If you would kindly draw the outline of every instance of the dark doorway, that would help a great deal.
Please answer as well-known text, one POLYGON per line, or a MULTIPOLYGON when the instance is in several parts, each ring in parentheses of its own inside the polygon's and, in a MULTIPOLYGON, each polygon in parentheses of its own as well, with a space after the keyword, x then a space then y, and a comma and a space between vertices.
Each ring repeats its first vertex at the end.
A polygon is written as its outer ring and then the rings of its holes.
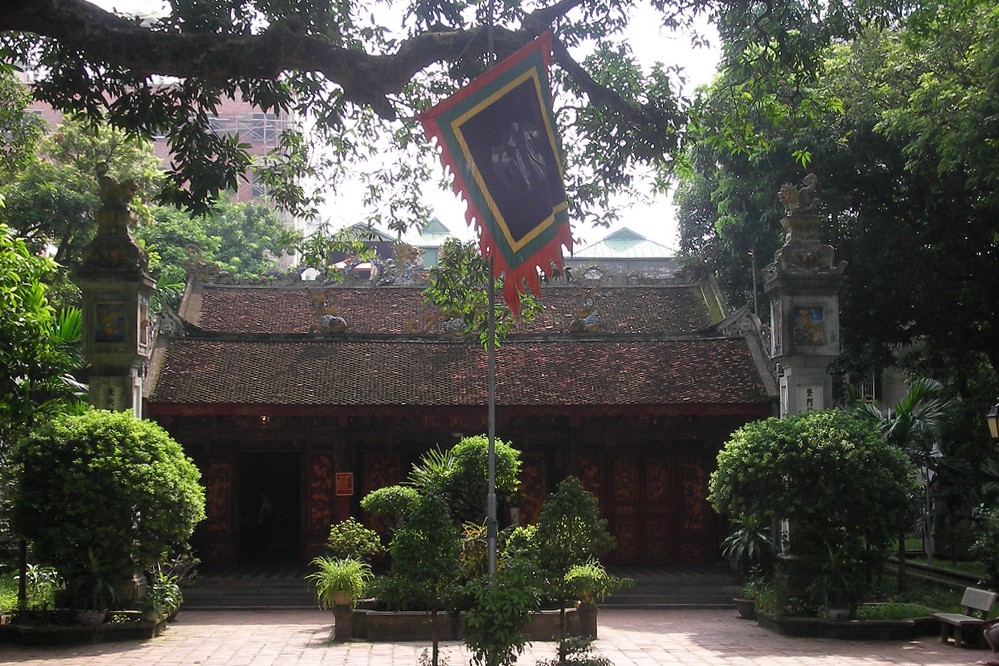
POLYGON ((238 560, 243 564, 299 563, 301 556, 301 456, 296 453, 246 453, 239 457, 239 527, 238 560))

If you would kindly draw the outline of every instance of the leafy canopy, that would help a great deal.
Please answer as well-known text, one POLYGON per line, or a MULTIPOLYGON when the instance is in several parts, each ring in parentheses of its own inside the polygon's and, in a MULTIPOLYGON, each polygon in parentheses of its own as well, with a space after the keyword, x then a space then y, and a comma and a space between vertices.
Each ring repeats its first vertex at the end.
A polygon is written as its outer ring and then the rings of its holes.
MULTIPOLYGON (((320 0, 243 0, 222 3, 203 0, 169 0, 162 16, 140 20, 101 10, 85 0, 8 0, 0 20, 0 42, 6 63, 19 62, 39 73, 33 93, 63 111, 77 111, 142 136, 164 135, 176 156, 160 199, 197 208, 237 182, 253 160, 239 137, 212 133, 211 120, 223 97, 240 97, 267 112, 295 113, 315 119, 307 138, 295 129, 255 167, 266 182, 290 184, 289 176, 327 173, 333 187, 362 160, 377 155, 384 165, 361 175, 370 188, 364 197, 377 202, 383 192, 392 191, 388 222, 406 224, 425 220, 415 198, 429 173, 428 149, 413 117, 481 72, 492 58, 506 56, 548 28, 554 29, 557 120, 567 153, 568 186, 576 219, 597 219, 609 194, 630 186, 629 168, 640 165, 661 172, 669 168, 688 122, 674 70, 661 64, 645 71, 635 62, 624 34, 634 4, 628 0, 565 0, 548 4, 510 2, 493 5, 455 3, 450 0, 411 0, 400 5, 381 0, 369 3, 320 0), (325 148, 316 161, 302 157, 309 140, 325 148)), ((899 8, 895 2, 810 3, 797 0, 705 2, 655 0, 652 4, 665 28, 689 28, 700 14, 718 26, 727 67, 765 64, 768 76, 808 81, 820 48, 866 23, 887 21, 899 8)), ((299 187, 284 187, 277 192, 288 205, 307 204, 299 187)))
POLYGON ((57 313, 48 301, 46 284, 58 268, 51 259, 36 256, 22 239, 15 238, 9 227, 0 223, 0 366, 5 370, 0 376, 0 463, 4 460, 19 435, 40 416, 73 399, 73 385, 67 381, 70 371, 77 367, 78 355, 73 353, 71 343, 79 341, 79 311, 57 313))
POLYGON ((849 265, 841 296, 843 353, 837 369, 854 374, 877 372, 901 360, 897 350, 920 340, 921 351, 911 358, 960 377, 970 376, 982 357, 999 369, 999 305, 994 295, 999 287, 999 198, 998 124, 999 51, 994 36, 999 30, 999 12, 991 1, 916 2, 897 23, 867 26, 851 39, 817 51, 813 79, 770 76, 769 60, 759 60, 746 72, 728 68, 695 104, 684 159, 684 181, 679 187, 681 250, 715 267, 727 298, 736 305, 763 295, 761 272, 783 239, 776 193, 782 182, 798 182, 810 169, 819 176, 830 220, 822 235, 849 265))
POLYGON ((892 543, 901 517, 909 515, 919 489, 914 468, 904 453, 884 440, 874 423, 837 411, 826 411, 795 415, 785 419, 772 418, 748 424, 734 432, 718 456, 718 467, 709 479, 709 499, 718 512, 729 515, 752 515, 763 521, 786 519, 792 523, 790 547, 792 553, 812 553, 823 544, 839 547, 849 542, 866 551, 882 552, 892 543))

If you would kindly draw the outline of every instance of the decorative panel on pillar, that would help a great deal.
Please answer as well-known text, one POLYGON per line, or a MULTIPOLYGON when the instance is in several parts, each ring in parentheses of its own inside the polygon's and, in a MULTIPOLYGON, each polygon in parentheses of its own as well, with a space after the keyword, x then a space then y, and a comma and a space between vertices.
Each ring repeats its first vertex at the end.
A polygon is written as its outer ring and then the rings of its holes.
MULTIPOLYGON (((361 496, 362 498, 372 491, 381 488, 397 484, 401 479, 399 455, 388 453, 373 453, 369 452, 363 454, 362 489, 361 496)), ((379 531, 384 531, 390 526, 385 519, 377 519, 367 514, 365 523, 370 527, 379 531)))
POLYGON ((334 457, 332 453, 314 452, 308 455, 307 522, 306 544, 308 553, 318 553, 325 545, 334 516, 334 457))
POLYGON ((599 499, 601 494, 602 484, 602 474, 601 455, 599 451, 584 451, 579 455, 577 464, 576 475, 585 489, 592 493, 599 499))
POLYGON ((682 454, 678 460, 679 482, 679 529, 677 535, 678 559, 684 562, 705 561, 711 556, 714 542, 714 515, 707 498, 710 469, 709 462, 703 457, 697 454, 682 454))
POLYGON ((233 536, 233 469, 231 457, 228 453, 211 455, 201 470, 206 490, 206 520, 199 530, 201 543, 197 544, 200 558, 207 564, 227 564, 232 562, 234 557, 233 536))
POLYGON ((664 456, 659 455, 646 458, 644 462, 645 479, 644 490, 645 529, 644 550, 644 557, 652 562, 667 562, 671 557, 672 532, 676 531, 670 520, 671 505, 669 493, 670 489, 669 468, 664 456))

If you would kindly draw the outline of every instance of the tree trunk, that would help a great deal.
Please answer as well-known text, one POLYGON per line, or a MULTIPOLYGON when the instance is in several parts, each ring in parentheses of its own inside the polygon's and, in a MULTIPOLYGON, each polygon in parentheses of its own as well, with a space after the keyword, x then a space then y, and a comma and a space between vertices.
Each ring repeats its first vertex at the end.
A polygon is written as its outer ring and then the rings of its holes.
POLYGON ((898 561, 897 566, 897 593, 904 593, 907 591, 906 576, 906 549, 905 540, 906 536, 904 526, 899 531, 898 552, 897 557, 898 561))

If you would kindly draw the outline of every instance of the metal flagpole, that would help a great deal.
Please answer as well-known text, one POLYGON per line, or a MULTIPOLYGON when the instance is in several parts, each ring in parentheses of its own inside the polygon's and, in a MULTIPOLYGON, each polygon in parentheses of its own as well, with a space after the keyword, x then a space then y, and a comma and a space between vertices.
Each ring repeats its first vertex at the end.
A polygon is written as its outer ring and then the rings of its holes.
POLYGON ((497 516, 497 505, 495 487, 495 413, 496 391, 495 366, 496 360, 495 329, 495 279, 493 275, 494 257, 490 254, 488 264, 488 281, 487 350, 488 434, 488 483, 487 506, 487 546, 488 550, 487 569, 491 580, 496 570, 498 529, 497 516))
MULTIPOLYGON (((494 256, 490 253, 488 263, 487 363, 488 445, 487 533, 487 570, 491 582, 496 571, 498 529, 495 484, 495 410, 496 392, 495 369, 496 357, 495 334, 495 291, 494 256)), ((495 0, 489 0, 488 7, 487 49, 491 60, 494 53, 494 14, 495 0)), ((493 251, 497 251, 494 243, 493 251)))

